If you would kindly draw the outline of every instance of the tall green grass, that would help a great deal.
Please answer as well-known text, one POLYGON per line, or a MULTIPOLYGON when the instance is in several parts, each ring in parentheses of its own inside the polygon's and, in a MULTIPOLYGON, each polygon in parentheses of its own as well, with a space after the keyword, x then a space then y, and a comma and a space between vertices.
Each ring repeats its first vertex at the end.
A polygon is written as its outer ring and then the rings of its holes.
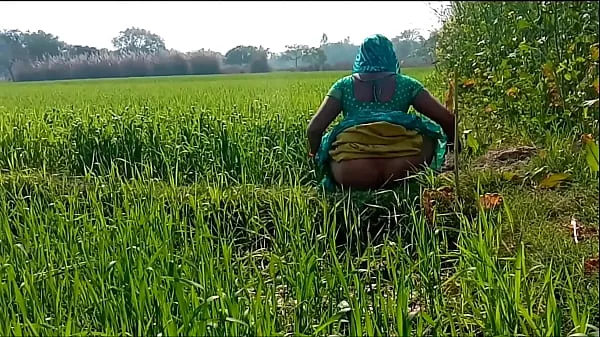
MULTIPOLYGON (((369 335, 405 336, 410 335, 582 335, 595 331, 598 294, 581 292, 589 280, 583 276, 582 264, 565 265, 528 259, 532 251, 517 242, 514 250, 504 252, 504 234, 519 221, 508 199, 503 209, 487 211, 474 204, 456 205, 437 214, 434 226, 427 220, 418 196, 422 190, 443 184, 443 178, 422 176, 420 181, 392 191, 323 195, 315 188, 317 180, 306 154, 304 127, 330 85, 341 73, 283 73, 261 75, 103 80, 1 85, 0 99, 0 335, 261 335, 369 335)), ((425 69, 408 73, 430 85, 425 69)), ((484 193, 473 186, 472 195, 484 193)))

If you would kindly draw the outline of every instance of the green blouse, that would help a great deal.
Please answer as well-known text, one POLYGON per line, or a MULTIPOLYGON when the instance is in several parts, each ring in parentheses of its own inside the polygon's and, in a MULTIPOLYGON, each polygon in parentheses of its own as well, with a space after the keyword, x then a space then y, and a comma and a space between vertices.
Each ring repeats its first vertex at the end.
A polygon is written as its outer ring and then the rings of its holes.
POLYGON ((352 75, 345 76, 334 83, 330 89, 327 95, 341 101, 343 114, 346 117, 362 110, 386 112, 384 111, 401 111, 407 113, 414 99, 425 87, 417 80, 408 76, 400 74, 396 74, 396 89, 391 100, 384 102, 366 102, 358 101, 354 96, 354 92, 353 85, 354 81, 352 75))

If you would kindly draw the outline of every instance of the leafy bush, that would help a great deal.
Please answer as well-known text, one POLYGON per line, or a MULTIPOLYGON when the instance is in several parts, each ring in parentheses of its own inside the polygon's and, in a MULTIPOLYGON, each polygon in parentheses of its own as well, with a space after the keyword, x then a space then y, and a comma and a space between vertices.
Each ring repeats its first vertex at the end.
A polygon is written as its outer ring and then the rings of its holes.
POLYGON ((221 73, 224 74, 235 74, 244 73, 246 72, 244 68, 245 67, 243 67, 239 65, 223 65, 221 68, 221 73))
POLYGON ((190 73, 190 66, 186 58, 181 54, 172 54, 162 53, 154 60, 154 74, 157 76, 180 75, 185 75, 190 73))
POLYGON ((257 57, 250 63, 250 72, 253 73, 263 73, 270 72, 271 70, 267 59, 265 55, 261 55, 257 57))
POLYGON ((437 49, 438 68, 445 77, 456 71, 460 82, 461 96, 471 98, 463 110, 470 114, 465 123, 475 128, 480 141, 489 143, 490 132, 484 128, 503 129, 512 123, 519 131, 532 135, 544 133, 549 127, 576 128, 581 132, 596 132, 598 116, 598 52, 599 2, 475 2, 460 1, 452 3, 438 38, 437 49))
POLYGON ((205 55, 199 52, 190 55, 188 60, 190 67, 191 74, 195 75, 216 74, 221 73, 220 68, 220 63, 218 59, 214 56, 209 55, 205 55))

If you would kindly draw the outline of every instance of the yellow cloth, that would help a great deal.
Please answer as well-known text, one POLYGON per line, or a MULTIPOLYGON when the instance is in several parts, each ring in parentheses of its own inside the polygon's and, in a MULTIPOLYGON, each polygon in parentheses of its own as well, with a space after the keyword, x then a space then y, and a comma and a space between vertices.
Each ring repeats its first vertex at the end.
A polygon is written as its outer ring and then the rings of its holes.
POLYGON ((409 130, 401 126, 385 122, 377 122, 368 124, 359 125, 349 128, 338 135, 329 152, 330 155, 335 161, 340 162, 346 160, 370 158, 393 158, 420 155, 424 138, 418 132, 409 130))

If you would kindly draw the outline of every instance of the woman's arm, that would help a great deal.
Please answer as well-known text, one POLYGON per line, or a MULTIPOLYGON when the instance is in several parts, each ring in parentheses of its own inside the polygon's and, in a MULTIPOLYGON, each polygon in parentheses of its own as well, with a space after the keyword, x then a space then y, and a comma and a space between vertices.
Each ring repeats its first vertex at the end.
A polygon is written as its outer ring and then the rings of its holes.
POLYGON ((455 127, 455 116, 449 111, 425 89, 417 95, 413 101, 413 105, 416 110, 439 124, 447 135, 449 144, 454 143, 455 127))
POLYGON ((341 111, 341 101, 330 96, 326 96, 318 110, 311 120, 308 125, 307 132, 310 150, 310 154, 315 155, 319 148, 322 136, 327 128, 339 114, 341 111))

